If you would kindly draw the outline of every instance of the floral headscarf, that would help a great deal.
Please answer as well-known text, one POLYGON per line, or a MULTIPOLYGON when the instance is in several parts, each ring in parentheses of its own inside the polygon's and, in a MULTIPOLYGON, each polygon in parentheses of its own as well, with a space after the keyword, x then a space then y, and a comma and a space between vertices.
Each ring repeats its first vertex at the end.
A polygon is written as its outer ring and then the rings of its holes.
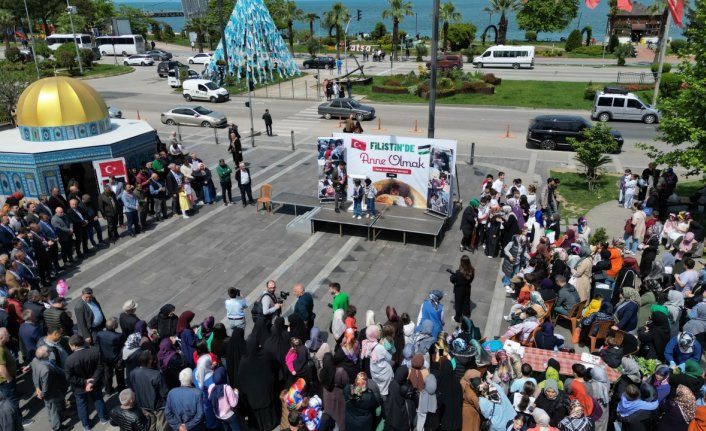
POLYGON ((685 386, 680 384, 677 388, 675 397, 673 400, 674 402, 679 408, 684 419, 686 423, 690 423, 694 419, 696 406, 695 405, 696 401, 694 395, 690 389, 685 386))
POLYGON ((352 397, 356 398, 360 398, 364 394, 367 389, 367 376, 365 372, 359 372, 356 377, 355 381, 351 388, 351 393, 352 397))

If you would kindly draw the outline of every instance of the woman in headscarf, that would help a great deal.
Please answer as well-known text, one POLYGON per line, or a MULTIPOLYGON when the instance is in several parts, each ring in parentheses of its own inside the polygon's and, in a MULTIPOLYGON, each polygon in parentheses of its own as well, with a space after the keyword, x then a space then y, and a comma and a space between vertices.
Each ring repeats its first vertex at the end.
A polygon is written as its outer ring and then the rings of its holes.
POLYGON ((664 314, 660 312, 653 312, 650 319, 645 326, 638 329, 638 337, 640 344, 639 356, 648 359, 657 359, 663 362, 665 360, 664 356, 665 348, 670 339, 670 327, 668 317, 664 314))
POLYGON ((439 420, 437 394, 437 382, 436 378, 432 373, 426 376, 424 383, 424 389, 419 392, 419 399, 417 408, 416 431, 433 430, 437 430, 439 427, 439 420))
POLYGON ((535 408, 532 414, 532 416, 536 424, 535 428, 529 428, 528 431, 560 431, 555 427, 550 425, 550 416, 547 412, 540 408, 535 408))
POLYGON ((341 431, 345 431, 345 402, 343 394, 344 388, 349 382, 348 374, 346 372, 343 368, 337 367, 334 372, 333 387, 331 391, 324 390, 323 394, 324 402, 324 412, 330 415, 336 423, 341 431))
POLYGON ((462 418, 462 431, 475 431, 480 429, 481 422, 480 403, 477 392, 475 388, 481 383, 481 375, 479 371, 474 369, 470 369, 465 372, 461 381, 463 397, 462 418))
POLYGON ((653 262, 654 262, 657 256, 659 247, 659 237, 656 233, 652 233, 652 229, 647 229, 647 235, 650 235, 645 243, 645 247, 643 249, 639 267, 640 269, 640 275, 642 279, 648 276, 651 270, 653 262))
POLYGON ((613 326, 613 330, 619 329, 633 334, 636 332, 637 324, 637 314, 640 304, 640 296, 636 289, 628 287, 625 287, 620 294, 620 302, 616 305, 615 316, 617 324, 613 326))
POLYGON ((513 370, 511 365, 506 351, 501 349, 495 353, 497 364, 494 375, 493 381, 499 384, 502 388, 505 393, 507 393, 509 389, 510 383, 513 378, 513 370))
POLYGON ((570 227, 561 237, 554 242, 554 247, 558 247, 568 251, 573 243, 576 243, 576 231, 570 227))
POLYGON ((273 400, 275 400, 274 386, 275 366, 270 356, 266 351, 259 349, 256 337, 250 336, 246 342, 246 354, 242 359, 239 367, 238 378, 240 385, 239 389, 242 397, 244 397, 253 412, 254 422, 259 431, 268 431, 276 427, 278 421, 277 410, 273 400))
POLYGON ((408 371, 407 367, 402 365, 397 370, 392 381, 389 386, 389 390, 385 404, 385 413, 386 429, 394 431, 407 431, 411 428, 412 422, 412 416, 415 412, 414 403, 407 398, 407 394, 409 386, 407 379, 408 371))
POLYGON ((427 299, 423 301, 417 321, 417 326, 416 331, 418 332, 422 329, 422 325, 426 320, 431 321, 433 326, 431 333, 432 338, 436 339, 439 333, 443 330, 444 320, 444 308, 440 301, 443 299, 443 293, 439 290, 432 290, 427 299))
POLYGON ((175 348, 174 343, 176 336, 163 338, 160 343, 159 350, 157 357, 157 362, 158 368, 164 377, 167 384, 170 389, 180 386, 180 383, 178 377, 180 371, 185 368, 185 363, 182 355, 175 348))
POLYGON ((210 351, 213 354, 218 358, 220 363, 225 365, 223 361, 226 355, 226 345, 229 339, 226 328, 224 324, 219 322, 214 325, 213 333, 213 337, 211 342, 210 351))
POLYGON ((553 379, 548 379, 543 382, 544 384, 542 391, 535 400, 535 406, 547 412, 550 416, 550 425, 556 427, 562 419, 567 416, 568 401, 563 392, 559 388, 557 382, 553 379))
POLYGON ((380 393, 383 397, 387 396, 390 384, 394 375, 392 367, 392 356, 379 341, 380 331, 379 326, 371 326, 366 329, 366 339, 363 344, 361 349, 360 356, 364 363, 368 363, 371 377, 379 389, 380 393))
POLYGON ((584 408, 578 400, 571 400, 569 408, 569 415, 561 420, 558 427, 560 431, 594 431, 594 425, 590 418, 585 416, 584 408))
POLYGON ((336 346, 333 354, 336 365, 343 368, 347 373, 349 377, 349 381, 352 381, 360 370, 360 361, 359 363, 360 349, 357 340, 351 327, 344 332, 340 343, 336 346))
MULTIPOLYGON (((654 289, 650 287, 658 283, 654 280, 643 280, 640 291, 641 293, 641 304, 638 313, 638 328, 644 326, 650 318, 652 313, 652 306, 657 303, 657 300, 654 289)), ((659 289, 661 289, 660 285, 659 289)))
POLYGON ((501 238, 500 247, 504 249, 506 245, 514 239, 512 238, 520 232, 520 225, 518 220, 510 205, 506 205, 502 207, 503 227, 500 236, 501 238))
POLYGON ((534 309, 536 313, 536 318, 539 320, 543 319, 547 312, 547 308, 542 298, 540 293, 536 291, 530 292, 530 298, 528 306, 534 309))
MULTIPOLYGON (((125 368, 125 372, 128 377, 132 371, 139 366, 139 357, 143 350, 150 350, 149 345, 151 344, 146 336, 147 324, 144 320, 139 320, 135 325, 135 332, 127 337, 122 352, 122 357, 125 368)), ((129 378, 125 380, 129 383, 129 378)))
POLYGON ((224 431, 240 431, 240 427, 237 416, 234 411, 238 404, 239 395, 238 390, 231 387, 227 382, 227 373, 225 367, 218 367, 213 374, 213 382, 208 389, 208 396, 209 406, 213 411, 217 419, 220 421, 224 431))
POLYGON ((670 378, 671 396, 675 396, 676 389, 679 385, 683 385, 690 389, 695 396, 700 396, 700 390, 704 383, 703 374, 703 370, 699 362, 693 359, 688 359, 684 365, 684 373, 672 374, 670 378))
POLYGON ((503 225, 503 219, 500 207, 496 203, 495 205, 490 206, 488 218, 485 231, 485 244, 486 246, 484 251, 486 256, 491 257, 497 257, 500 247, 501 238, 500 238, 503 225))
POLYGON ((337 309, 333 314, 331 329, 334 339, 336 343, 340 343, 340 340, 342 337, 346 328, 344 321, 345 315, 345 311, 342 309, 337 309))
POLYGON ((640 386, 642 379, 641 372, 639 366, 635 360, 629 357, 623 356, 620 363, 622 367, 623 371, 619 379, 613 383, 613 389, 609 406, 609 422, 615 421, 617 417, 616 412, 617 407, 621 401, 621 397, 625 392, 628 386, 632 384, 640 386))
POLYGON ((547 367, 545 371, 545 379, 539 383, 538 388, 543 389, 546 381, 553 380, 557 384, 559 389, 563 391, 564 387, 563 383, 560 378, 560 364, 555 358, 551 358, 547 360, 547 367))
MULTIPOLYGON (((276 377, 278 381, 282 381, 285 368, 285 357, 290 347, 290 336, 285 325, 284 317, 276 317, 272 323, 272 327, 270 331, 270 335, 265 341, 262 348, 271 355, 277 366, 279 371, 276 377)), ((278 385, 278 389, 284 388, 278 385)))
POLYGON ((452 363, 445 358, 440 361, 440 365, 437 380, 437 386, 438 394, 437 398, 440 415, 440 429, 446 431, 460 430, 462 426, 463 400, 463 390, 459 381, 454 373, 452 363))
POLYGON ((358 339, 362 346, 362 344, 366 337, 366 329, 370 326, 377 325, 375 321, 375 314, 373 310, 367 310, 365 316, 365 327, 358 331, 358 339))
POLYGON ((373 431, 374 427, 375 411, 379 403, 372 391, 367 386, 367 375, 363 372, 359 372, 353 384, 349 384, 344 387, 343 394, 345 402, 345 427, 350 430, 361 431, 373 431))
MULTIPOLYGON (((581 247, 580 258, 575 268, 571 270, 571 274, 575 279, 575 287, 580 297, 581 301, 588 300, 590 297, 592 274, 593 267, 590 252, 590 248, 586 247, 581 247)), ((608 302, 608 298, 604 298, 604 302, 608 302)))
POLYGON ((403 326, 402 322, 395 308, 389 305, 386 308, 387 321, 383 326, 383 327, 388 325, 394 328, 393 343, 395 352, 392 353, 393 359, 393 364, 396 365, 400 364, 402 357, 402 353, 405 344, 403 326))
POLYGON ((661 417, 656 429, 656 431, 687 431, 691 422, 694 419, 696 411, 696 400, 694 395, 688 388, 683 385, 679 385, 676 389, 675 397, 667 402, 661 409, 665 414, 661 417))
POLYGON ((578 401, 582 407, 584 416, 589 416, 592 414, 594 407, 593 399, 589 394, 586 387, 585 383, 576 379, 572 379, 569 389, 570 394, 569 399, 572 401, 578 401))
POLYGON ((207 349, 211 352, 211 343, 213 339, 213 329, 215 324, 215 320, 213 316, 208 316, 197 329, 196 334, 198 340, 206 340, 207 349))
POLYGON ((177 328, 178 319, 175 313, 176 307, 171 304, 167 304, 162 306, 156 318, 157 320, 157 329, 160 339, 173 336, 177 334, 176 328, 177 328))
POLYGON ((670 379, 671 369, 667 365, 661 364, 663 365, 658 365, 654 373, 646 379, 646 383, 652 386, 655 390, 657 394, 658 400, 661 404, 670 395, 671 391, 670 379))
POLYGON ((516 414, 515 410, 512 404, 500 387, 492 383, 481 383, 478 388, 480 393, 479 404, 481 413, 484 418, 490 421, 490 429, 493 431, 506 431, 508 424, 512 422, 516 414))
POLYGON ((205 390, 209 387, 212 382, 213 368, 213 362, 211 356, 207 354, 203 354, 198 358, 197 365, 193 372, 193 383, 194 387, 201 390, 205 390))
POLYGON ((294 313, 295 314, 291 314, 287 317, 289 325, 288 328, 289 333, 289 337, 294 337, 300 339, 303 343, 309 339, 309 332, 303 319, 298 314, 294 313))
POLYGON ((550 319, 546 319, 542 324, 540 331, 535 335, 535 344, 536 348, 546 350, 554 350, 555 348, 559 348, 563 345, 565 340, 556 334, 555 333, 555 328, 550 319))
POLYGON ((425 380, 427 375, 429 375, 429 370, 424 367, 424 359, 423 355, 419 354, 414 354, 411 360, 411 367, 409 367, 409 372, 408 379, 411 385, 416 391, 420 393, 424 390, 425 380))
POLYGON ((228 376, 228 380, 231 385, 236 388, 240 387, 238 377, 238 369, 241 359, 245 354, 246 344, 245 346, 244 329, 237 327, 233 329, 233 330, 226 346, 226 368, 228 376))
POLYGON ((671 317, 671 322, 679 322, 682 311, 684 308, 684 295, 680 292, 676 290, 672 289, 667 294, 667 299, 664 305, 668 310, 671 317))
POLYGON ((196 347, 196 335, 191 327, 191 323, 195 316, 193 312, 188 310, 181 313, 178 319, 176 330, 177 335, 180 340, 180 344, 185 364, 188 368, 194 368, 195 364, 192 357, 196 347))
POLYGON ((599 403, 603 412, 600 418, 595 421, 595 431, 606 431, 608 426, 609 413, 608 408, 610 400, 610 383, 605 369, 598 367, 593 367, 591 370, 591 379, 590 384, 594 402, 599 403))
POLYGON ((428 354, 429 350, 436 340, 436 337, 432 336, 433 328, 433 324, 430 320, 426 320, 422 322, 421 327, 414 335, 412 339, 413 351, 418 352, 424 354, 428 354))

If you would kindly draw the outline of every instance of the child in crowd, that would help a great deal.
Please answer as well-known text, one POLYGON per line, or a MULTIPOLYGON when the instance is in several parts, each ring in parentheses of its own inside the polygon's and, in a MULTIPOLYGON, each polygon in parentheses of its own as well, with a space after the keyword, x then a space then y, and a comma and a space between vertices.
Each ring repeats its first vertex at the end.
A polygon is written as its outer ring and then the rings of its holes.
POLYGON ((625 186, 627 182, 631 180, 632 174, 631 169, 625 169, 623 177, 621 177, 618 183, 619 193, 619 198, 618 200, 619 206, 623 206, 625 201, 625 186))
POLYGON ((186 181, 179 185, 179 203, 180 209, 182 213, 182 217, 185 219, 189 218, 189 214, 191 210, 192 206, 192 199, 191 194, 187 192, 188 183, 186 181))
POLYGON ((353 218, 362 219, 362 202, 364 195, 364 190, 361 184, 361 179, 354 179, 353 196, 352 194, 353 200, 353 218))
POLYGON ((358 330, 357 324, 356 317, 357 310, 355 306, 351 305, 350 304, 346 310, 346 316, 344 321, 346 329, 347 328, 351 328, 355 331, 357 332, 358 330))
POLYGON ((369 178, 365 178, 365 184, 364 193, 366 200, 366 205, 367 213, 366 217, 369 218, 376 215, 375 204, 375 198, 377 194, 377 189, 372 186, 372 182, 369 178))
POLYGON ((287 353, 285 357, 285 363, 287 368, 291 375, 296 375, 296 371, 294 366, 294 362, 298 359, 297 349, 301 344, 301 340, 293 336, 290 340, 290 348, 287 353))
POLYGON ((623 194, 624 201, 623 206, 625 208, 632 208, 633 198, 636 193, 638 189, 638 185, 639 175, 634 174, 625 182, 623 194))

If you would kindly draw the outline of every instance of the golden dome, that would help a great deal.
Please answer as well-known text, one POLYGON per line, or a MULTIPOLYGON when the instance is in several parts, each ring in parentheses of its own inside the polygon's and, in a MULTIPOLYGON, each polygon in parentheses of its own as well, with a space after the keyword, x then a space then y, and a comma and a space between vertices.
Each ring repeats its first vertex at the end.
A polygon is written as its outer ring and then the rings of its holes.
POLYGON ((68 77, 48 77, 35 82, 26 88, 19 98, 17 105, 17 125, 31 128, 36 127, 59 127, 98 122, 109 118, 107 106, 102 96, 94 89, 80 80, 68 77))

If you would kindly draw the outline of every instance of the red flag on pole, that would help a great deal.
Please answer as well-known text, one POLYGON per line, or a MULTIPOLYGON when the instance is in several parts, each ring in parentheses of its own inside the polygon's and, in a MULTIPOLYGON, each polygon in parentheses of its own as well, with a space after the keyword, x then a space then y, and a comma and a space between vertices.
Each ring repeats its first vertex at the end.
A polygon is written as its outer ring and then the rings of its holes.
POLYGON ((601 0, 585 0, 585 2, 586 6, 590 9, 594 9, 599 5, 600 1, 601 0))
POLYGON ((100 170, 101 176, 106 177, 114 176, 118 177, 121 176, 126 176, 126 170, 122 160, 112 160, 98 163, 100 170))
POLYGON ((668 7, 673 19, 673 22, 680 28, 682 28, 682 21, 684 5, 684 0, 667 0, 668 7))
POLYGON ((632 10, 632 5, 630 1, 631 0, 617 0, 617 9, 629 12, 633 11, 632 10))

